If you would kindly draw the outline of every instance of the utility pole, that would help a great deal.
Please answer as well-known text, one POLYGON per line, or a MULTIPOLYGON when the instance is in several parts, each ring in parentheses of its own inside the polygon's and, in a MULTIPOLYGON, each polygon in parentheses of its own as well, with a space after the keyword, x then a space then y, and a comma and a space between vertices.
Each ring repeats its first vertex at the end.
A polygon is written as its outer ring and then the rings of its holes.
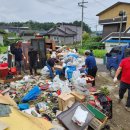
MULTIPOLYGON (((81 27, 82 35, 83 33, 83 24, 84 18, 83 20, 84 16, 84 8, 88 8, 84 5, 89 2, 85 2, 84 0, 81 1, 83 2, 79 2, 78 5, 80 7, 82 7, 82 16, 81 27)), ((81 34, 81 47, 83 43, 83 39, 81 34)))
POLYGON ((95 25, 96 31, 96 36, 97 34, 97 29, 98 25, 95 25))
POLYGON ((123 10, 119 12, 119 15, 121 19, 120 23, 119 36, 119 46, 121 42, 121 35, 122 29, 123 19, 125 15, 125 11, 123 10))

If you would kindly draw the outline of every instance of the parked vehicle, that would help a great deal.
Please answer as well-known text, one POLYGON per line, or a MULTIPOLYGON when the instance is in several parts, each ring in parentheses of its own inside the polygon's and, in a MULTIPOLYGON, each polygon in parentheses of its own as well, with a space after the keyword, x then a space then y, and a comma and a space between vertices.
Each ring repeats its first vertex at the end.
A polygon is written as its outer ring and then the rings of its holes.
POLYGON ((125 49, 126 50, 128 48, 130 48, 130 43, 129 45, 123 46, 117 46, 112 48, 110 52, 106 54, 106 66, 107 68, 110 72, 111 77, 114 77, 117 69, 121 61, 124 57, 126 57, 125 49))

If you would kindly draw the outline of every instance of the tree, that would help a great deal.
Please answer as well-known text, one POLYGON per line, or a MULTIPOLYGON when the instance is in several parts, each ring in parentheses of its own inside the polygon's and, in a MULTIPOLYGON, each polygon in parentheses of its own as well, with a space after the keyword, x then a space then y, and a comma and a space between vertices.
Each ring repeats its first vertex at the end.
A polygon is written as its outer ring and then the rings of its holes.
MULTIPOLYGON (((87 24, 83 22, 83 31, 85 31, 89 33, 91 33, 91 29, 90 28, 87 24)), ((73 25, 80 26, 81 26, 81 21, 75 21, 74 20, 73 25)))
POLYGON ((83 36, 83 42, 87 41, 90 37, 89 33, 85 32, 84 31, 82 38, 83 36))

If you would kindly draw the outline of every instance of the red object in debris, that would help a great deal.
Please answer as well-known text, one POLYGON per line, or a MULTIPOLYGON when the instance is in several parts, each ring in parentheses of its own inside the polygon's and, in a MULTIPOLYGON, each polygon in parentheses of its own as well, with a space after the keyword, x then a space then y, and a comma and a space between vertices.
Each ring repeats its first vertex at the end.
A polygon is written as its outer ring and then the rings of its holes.
POLYGON ((107 100, 108 101, 112 101, 112 99, 110 97, 106 96, 107 100))
POLYGON ((45 84, 47 85, 41 85, 40 88, 42 90, 47 90, 49 88, 49 84, 45 84))
POLYGON ((89 104, 95 107, 96 105, 95 101, 89 101, 89 104))
POLYGON ((98 90, 94 87, 91 87, 87 89, 91 92, 96 92, 98 90))
POLYGON ((13 67, 10 69, 11 73, 16 74, 17 70, 16 67, 13 67))
POLYGON ((0 67, 8 67, 8 63, 2 63, 1 65, 0 63, 0 67))
POLYGON ((57 94, 60 95, 61 94, 61 90, 57 90, 57 94))
POLYGON ((8 67, 0 67, 0 79, 5 79, 8 74, 8 67))

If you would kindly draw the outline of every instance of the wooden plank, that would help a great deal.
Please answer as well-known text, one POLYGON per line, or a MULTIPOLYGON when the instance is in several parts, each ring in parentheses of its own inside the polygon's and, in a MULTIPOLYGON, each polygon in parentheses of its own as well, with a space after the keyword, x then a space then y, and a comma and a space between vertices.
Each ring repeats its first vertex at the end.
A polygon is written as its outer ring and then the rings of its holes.
POLYGON ((95 118, 91 121, 90 126, 95 130, 100 130, 104 127, 108 120, 108 119, 107 115, 104 120, 102 122, 96 118, 95 118))
POLYGON ((76 101, 83 102, 85 100, 85 96, 74 91, 70 93, 75 97, 76 101))
POLYGON ((4 80, 0 80, 1 85, 2 84, 9 83, 15 81, 20 80, 24 77, 21 76, 16 77, 11 79, 4 80))

